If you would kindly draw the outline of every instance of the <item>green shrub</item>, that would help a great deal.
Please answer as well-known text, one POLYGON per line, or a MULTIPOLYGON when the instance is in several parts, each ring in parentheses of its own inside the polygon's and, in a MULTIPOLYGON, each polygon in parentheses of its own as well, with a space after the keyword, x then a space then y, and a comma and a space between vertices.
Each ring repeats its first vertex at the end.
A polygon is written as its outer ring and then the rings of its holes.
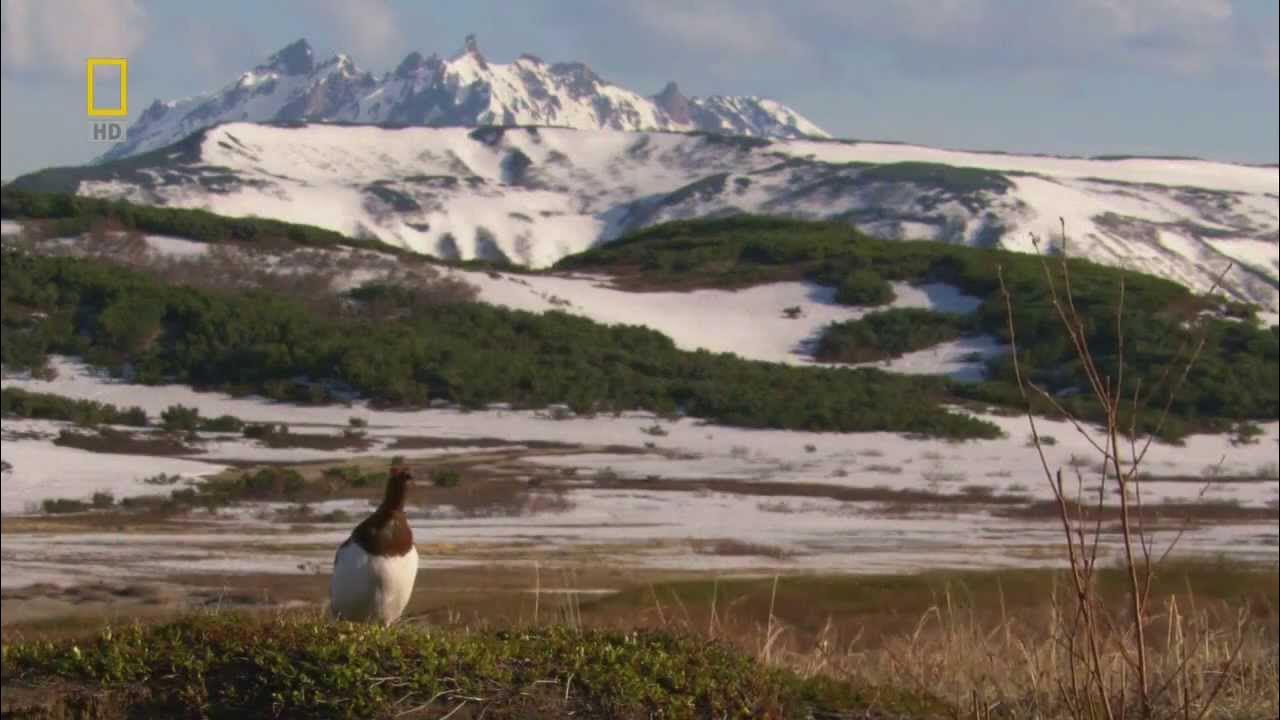
POLYGON ((306 482, 298 472, 287 468, 270 467, 260 469, 255 472, 242 474, 239 480, 240 496, 251 499, 274 499, 278 498, 293 499, 300 495, 306 488, 306 482))
POLYGON ((326 478, 340 486, 347 486, 353 488, 367 488, 380 486, 386 477, 385 473, 375 471, 365 472, 358 466, 348 466, 332 467, 325 470, 323 474, 326 478))
POLYGON ((815 357, 825 362, 860 363, 896 357, 960 337, 972 323, 962 317, 913 308, 898 308, 869 314, 857 320, 832 324, 825 328, 815 351, 815 357))
POLYGON ((55 499, 46 499, 42 501, 41 506, 43 511, 48 514, 63 514, 84 512, 91 508, 89 504, 83 501, 64 498, 59 498, 55 499))
POLYGON ((199 429, 208 432, 239 433, 243 431, 245 424, 242 420, 237 417, 229 415, 222 415, 215 418, 202 419, 199 424, 199 429))
POLYGON ((164 429, 171 432, 193 432, 200 429, 201 423, 200 413, 198 408, 176 404, 168 407, 161 413, 161 422, 164 429))
POLYGON ((460 473, 456 470, 451 468, 440 468, 432 471, 431 476, 431 481, 436 487, 447 488, 457 487, 461 483, 462 477, 460 473))
POLYGON ((869 270, 854 270, 846 275, 837 287, 835 298, 836 302, 847 305, 860 306, 875 306, 887 304, 893 301, 896 296, 891 285, 876 272, 869 270))
MULTIPOLYGON (((33 392, 13 387, 0 389, 0 409, 4 417, 14 417, 65 421, 87 426, 94 426, 102 424, 144 427, 148 426, 148 416, 141 407, 120 408, 114 405, 85 400, 77 400, 54 394, 33 392)), ((9 342, 10 336, 6 333, 5 342, 9 342)))

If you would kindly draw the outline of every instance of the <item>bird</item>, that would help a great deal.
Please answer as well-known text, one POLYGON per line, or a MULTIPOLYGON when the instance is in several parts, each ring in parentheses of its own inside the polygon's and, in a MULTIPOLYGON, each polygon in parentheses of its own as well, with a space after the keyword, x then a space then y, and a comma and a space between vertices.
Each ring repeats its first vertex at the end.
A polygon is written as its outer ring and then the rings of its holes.
POLYGON ((412 475, 406 466, 394 466, 390 471, 383 500, 373 513, 357 525, 336 552, 330 586, 330 613, 335 619, 389 625, 400 618, 412 594, 418 570, 418 554, 404 509, 405 498, 412 475))

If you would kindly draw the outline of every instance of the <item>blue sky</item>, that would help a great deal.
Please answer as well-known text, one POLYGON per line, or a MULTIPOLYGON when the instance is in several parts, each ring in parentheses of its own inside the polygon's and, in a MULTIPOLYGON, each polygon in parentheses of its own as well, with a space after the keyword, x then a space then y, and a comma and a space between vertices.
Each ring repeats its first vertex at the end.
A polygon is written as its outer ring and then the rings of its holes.
POLYGON ((686 94, 760 94, 785 102, 838 137, 910 141, 937 146, 1051 153, 1188 155, 1244 162, 1274 163, 1280 155, 1277 66, 1278 4, 1275 0, 804 0, 788 4, 769 0, 489 2, 422 2, 371 0, 168 2, 133 0, 1 0, 3 22, 0 115, 0 176, 8 178, 40 167, 84 162, 105 148, 89 142, 84 109, 84 59, 88 56, 125 56, 130 62, 130 110, 134 119, 152 99, 182 97, 222 86, 278 48, 304 36, 323 54, 346 51, 362 68, 379 73, 392 68, 409 50, 453 54, 467 33, 476 33, 486 57, 502 63, 528 51, 549 61, 582 60, 609 80, 649 95, 674 78, 686 94))

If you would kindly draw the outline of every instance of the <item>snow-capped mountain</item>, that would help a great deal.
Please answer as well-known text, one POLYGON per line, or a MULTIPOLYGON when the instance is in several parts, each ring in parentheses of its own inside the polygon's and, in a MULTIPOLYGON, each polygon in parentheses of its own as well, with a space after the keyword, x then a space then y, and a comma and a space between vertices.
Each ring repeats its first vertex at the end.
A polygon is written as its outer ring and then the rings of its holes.
POLYGON ((746 212, 845 221, 877 236, 907 240, 927 239, 1031 251, 1030 232, 1057 237, 1060 217, 1065 219, 1072 254, 1169 278, 1204 291, 1230 261, 1236 264, 1224 283, 1230 294, 1279 311, 1280 169, 1203 161, 1147 158, 1088 159, 951 151, 897 144, 552 128, 398 128, 318 124, 282 126, 234 123, 208 129, 171 148, 118 162, 46 171, 15 180, 17 186, 213 210, 228 215, 270 217, 321 226, 447 258, 501 258, 538 267, 641 227, 668 220, 746 212))
POLYGON ((112 147, 101 159, 116 159, 169 145, 200 129, 224 122, 335 122, 435 126, 540 125, 591 129, 708 131, 760 137, 828 137, 819 127, 784 105, 761 97, 685 97, 673 81, 655 96, 647 97, 605 81, 584 64, 575 62, 548 64, 533 55, 523 55, 511 64, 491 63, 483 56, 473 36, 467 36, 463 50, 448 60, 412 52, 392 71, 379 78, 360 70, 346 54, 318 62, 307 40, 297 40, 220 90, 177 101, 155 101, 127 131, 126 140, 112 147))

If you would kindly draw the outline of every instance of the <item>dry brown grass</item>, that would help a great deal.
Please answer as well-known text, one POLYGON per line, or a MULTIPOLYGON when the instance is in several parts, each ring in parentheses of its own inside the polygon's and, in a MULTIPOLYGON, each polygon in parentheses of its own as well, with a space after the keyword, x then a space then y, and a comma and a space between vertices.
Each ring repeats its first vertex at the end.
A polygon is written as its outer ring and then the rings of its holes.
MULTIPOLYGON (((1144 500, 1142 463, 1154 438, 1159 435, 1181 386, 1196 364, 1207 336, 1203 326, 1179 347, 1152 387, 1126 386, 1125 279, 1120 277, 1114 307, 1116 346, 1104 349, 1119 358, 1113 370, 1103 370, 1086 340, 1085 324, 1075 306, 1064 222, 1059 265, 1041 256, 1045 288, 1087 382, 1087 390, 1104 420, 1100 431, 1080 421, 1034 380, 1020 360, 1012 298, 1005 287, 1003 269, 997 269, 1005 305, 1014 373, 1023 398, 1033 447, 1046 482, 1055 497, 1051 507, 1061 522, 1069 582, 1048 595, 1052 612, 1044 623, 1046 640, 1017 648, 1035 691, 1025 705, 1032 715, 1043 716, 1045 707, 1072 720, 1232 717, 1276 717, 1276 643, 1273 619, 1269 633, 1256 633, 1245 602, 1238 597, 1218 619, 1198 613, 1194 600, 1181 606, 1173 599, 1161 600, 1152 588, 1190 521, 1190 509, 1182 508, 1183 521, 1171 541, 1156 548, 1153 525, 1162 520, 1144 500), (1050 443, 1037 428, 1032 399, 1050 403, 1096 451, 1094 458, 1073 455, 1068 464, 1080 491, 1070 492, 1062 468, 1052 469, 1042 448, 1050 443), (1119 572, 1123 579, 1118 603, 1100 590, 1103 537, 1115 534, 1123 551, 1119 572), (1150 410, 1157 419, 1149 434, 1139 434, 1136 419, 1150 410), (1112 496, 1118 497, 1118 507, 1107 507, 1112 496)), ((1001 705, 981 696, 976 682, 970 688, 973 714, 985 718, 1001 705)), ((984 647, 979 636, 967 632, 955 652, 968 652, 984 647)), ((1237 506, 1196 507, 1198 516, 1213 511, 1241 512, 1237 506)))
MULTIPOLYGON (((729 640, 768 662, 810 675, 822 674, 878 686, 930 693, 952 702, 967 718, 1073 718, 1079 715, 1067 692, 1074 664, 1071 647, 1061 632, 1062 614, 1071 602, 1071 584, 1065 573, 1049 571, 1007 571, 965 574, 936 574, 913 578, 889 577, 844 578, 798 577, 668 583, 597 600, 581 600, 576 616, 590 627, 657 626, 729 640)), ((1280 703, 1277 693, 1276 571, 1238 567, 1170 566, 1153 593, 1150 656, 1152 675, 1166 680, 1170 687, 1153 696, 1150 717, 1184 717, 1188 706, 1194 710, 1188 717, 1234 718, 1274 718, 1280 703), (1208 707, 1184 705, 1184 700, 1204 696, 1217 689, 1208 707), (1202 585, 1210 588, 1205 595, 1194 589, 1202 585)), ((1101 601, 1117 612, 1126 605, 1124 571, 1107 570, 1099 575, 1101 601)), ((1133 660, 1117 643, 1101 656, 1105 669, 1119 678, 1133 660)))

